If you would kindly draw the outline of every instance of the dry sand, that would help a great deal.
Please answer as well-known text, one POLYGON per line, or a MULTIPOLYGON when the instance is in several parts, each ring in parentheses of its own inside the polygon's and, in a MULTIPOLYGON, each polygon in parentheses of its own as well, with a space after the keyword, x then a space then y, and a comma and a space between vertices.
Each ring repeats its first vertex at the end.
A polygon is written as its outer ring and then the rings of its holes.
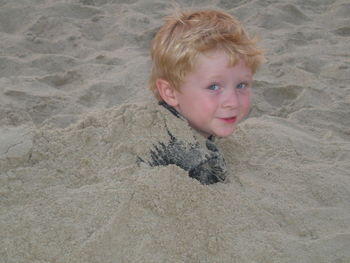
POLYGON ((145 138, 155 116, 148 112, 142 102, 153 100, 146 88, 149 69, 149 42, 171 6, 170 1, 150 0, 0 0, 0 263, 49 262, 169 262, 310 263, 350 263, 350 4, 348 0, 232 1, 225 0, 179 1, 185 7, 218 7, 227 10, 245 23, 249 32, 261 34, 261 46, 266 50, 267 62, 256 76, 251 116, 241 124, 233 136, 219 141, 230 170, 230 183, 204 186, 191 179, 180 169, 173 166, 159 168, 137 167, 134 163, 137 138, 145 138))

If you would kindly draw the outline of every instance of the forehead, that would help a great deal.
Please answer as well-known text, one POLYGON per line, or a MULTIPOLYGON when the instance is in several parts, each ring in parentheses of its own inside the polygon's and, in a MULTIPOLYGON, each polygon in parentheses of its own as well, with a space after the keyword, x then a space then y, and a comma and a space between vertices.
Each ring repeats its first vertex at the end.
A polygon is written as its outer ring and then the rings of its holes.
POLYGON ((213 50, 203 53, 199 53, 197 56, 195 64, 195 67, 198 68, 205 66, 216 65, 220 64, 221 65, 226 65, 228 68, 230 60, 230 56, 225 52, 220 50, 213 50))
POLYGON ((196 59, 192 73, 204 74, 206 75, 202 77, 207 77, 207 76, 224 74, 227 71, 232 71, 232 70, 241 72, 248 77, 252 75, 252 71, 247 65, 244 59, 240 56, 236 56, 232 58, 228 53, 222 50, 216 50, 208 52, 199 54, 196 59))

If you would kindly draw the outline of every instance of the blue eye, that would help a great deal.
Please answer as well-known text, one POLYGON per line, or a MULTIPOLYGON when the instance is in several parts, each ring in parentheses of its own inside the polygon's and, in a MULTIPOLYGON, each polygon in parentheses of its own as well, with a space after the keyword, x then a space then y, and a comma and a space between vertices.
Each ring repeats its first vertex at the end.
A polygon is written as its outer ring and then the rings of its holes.
POLYGON ((248 85, 245 83, 240 83, 235 87, 238 89, 242 89, 247 88, 248 85))
POLYGON ((215 84, 213 84, 209 86, 208 89, 212 91, 216 91, 220 89, 219 85, 215 84))

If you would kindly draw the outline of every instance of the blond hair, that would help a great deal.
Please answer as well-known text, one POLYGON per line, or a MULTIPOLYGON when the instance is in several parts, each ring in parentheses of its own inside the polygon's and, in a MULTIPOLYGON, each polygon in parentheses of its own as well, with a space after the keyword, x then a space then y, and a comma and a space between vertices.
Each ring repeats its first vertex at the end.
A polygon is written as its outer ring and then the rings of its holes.
POLYGON ((165 18, 165 22, 153 39, 151 46, 151 50, 152 66, 149 87, 157 99, 161 100, 156 84, 157 79, 163 79, 169 82, 174 89, 178 90, 187 73, 191 72, 194 68, 195 61, 198 55, 216 49, 222 49, 229 55, 230 66, 234 66, 237 62, 239 58, 243 58, 248 66, 254 73, 263 60, 262 52, 256 46, 256 40, 248 36, 240 22, 226 12, 215 10, 202 10, 204 11, 184 12, 179 11, 173 15, 165 18))

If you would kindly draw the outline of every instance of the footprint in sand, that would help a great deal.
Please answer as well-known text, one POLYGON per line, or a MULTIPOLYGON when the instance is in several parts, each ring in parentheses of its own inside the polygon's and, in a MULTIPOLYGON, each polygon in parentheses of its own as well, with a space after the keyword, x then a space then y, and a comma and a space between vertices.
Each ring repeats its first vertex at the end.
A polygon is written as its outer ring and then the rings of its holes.
POLYGON ((344 37, 349 37, 350 35, 350 26, 343 26, 345 27, 341 27, 333 31, 333 33, 339 36, 344 37))
POLYGON ((121 85, 117 85, 114 83, 110 83, 104 82, 106 83, 101 83, 95 84, 88 88, 78 100, 78 103, 84 106, 89 107, 99 106, 110 107, 116 105, 125 100, 130 92, 126 87, 121 85))
POLYGON ((305 93, 306 88, 299 86, 293 85, 281 86, 277 86, 274 84, 262 81, 255 81, 255 90, 253 94, 253 103, 251 115, 255 117, 260 116, 264 114, 275 116, 286 117, 291 113, 296 111, 303 107, 303 105, 299 105, 300 96, 305 93))
POLYGON ((240 0, 236 1, 226 0, 220 0, 220 3, 219 1, 218 6, 226 10, 229 10, 236 7, 240 6, 249 2, 252 2, 249 0, 240 0))
POLYGON ((28 6, 24 8, 22 7, 7 8, 2 10, 0 10, 0 32, 3 32, 8 34, 12 34, 22 30, 23 29, 29 24, 31 23, 31 18, 29 14, 33 12, 33 8, 28 6))
POLYGON ((274 8, 270 8, 268 7, 264 13, 258 14, 256 18, 254 23, 259 25, 263 28, 271 30, 280 30, 286 28, 290 28, 291 26, 295 26, 300 25, 309 21, 311 19, 301 11, 294 5, 288 4, 286 5, 281 5, 274 8))
POLYGON ((4 91, 4 95, 20 104, 24 104, 24 108, 31 118, 32 121, 36 124, 40 124, 44 121, 52 116, 57 114, 67 107, 61 105, 66 105, 68 100, 62 97, 54 96, 46 97, 48 96, 39 96, 27 93, 22 91, 13 90, 9 90, 5 92, 4 91))
POLYGON ((79 19, 88 19, 94 16, 102 13, 102 11, 98 9, 91 7, 74 4, 63 4, 59 3, 47 9, 47 15, 55 17, 65 17, 79 19))
POLYGON ((82 76, 78 73, 75 71, 69 71, 67 72, 49 75, 42 78, 38 78, 37 80, 41 82, 45 83, 53 87, 58 88, 59 88, 65 85, 70 84, 76 81, 82 80, 82 76))

